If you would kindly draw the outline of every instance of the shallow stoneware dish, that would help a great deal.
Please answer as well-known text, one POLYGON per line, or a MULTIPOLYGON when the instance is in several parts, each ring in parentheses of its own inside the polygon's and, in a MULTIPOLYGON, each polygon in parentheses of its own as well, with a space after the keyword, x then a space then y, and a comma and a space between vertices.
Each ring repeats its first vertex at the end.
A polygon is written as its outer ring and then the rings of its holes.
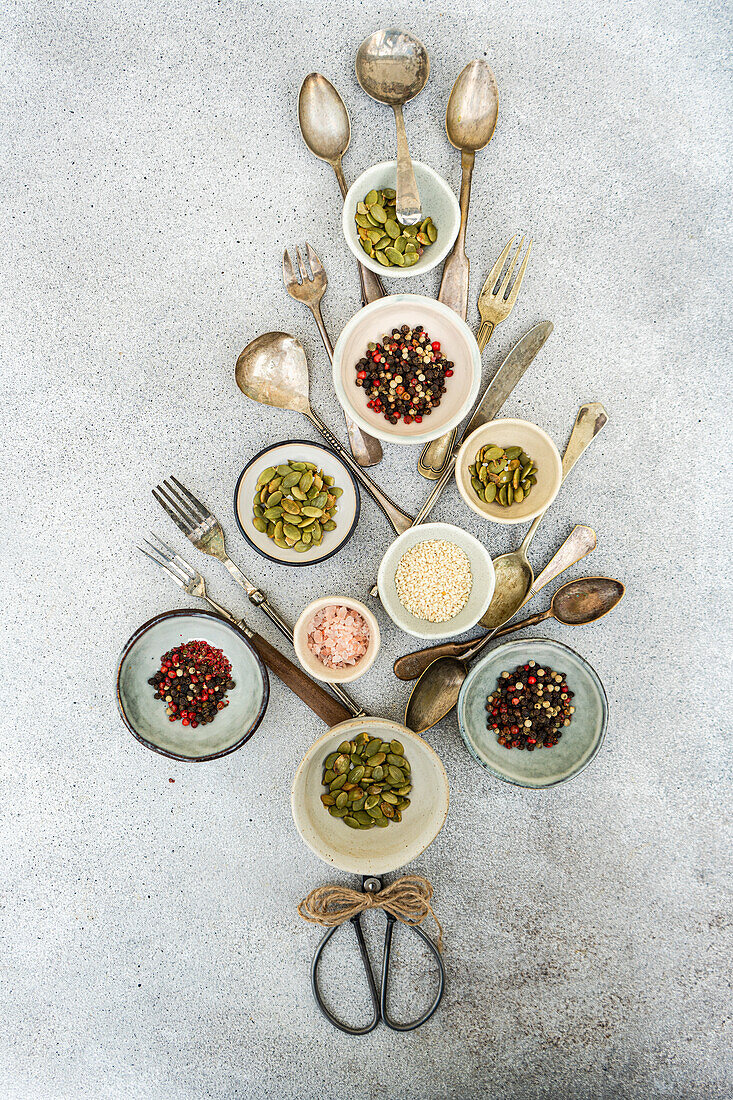
POLYGON ((344 327, 334 349, 333 376, 337 397, 343 408, 365 431, 385 441, 405 445, 421 444, 436 438, 456 426, 468 413, 476 401, 481 378, 481 359, 475 337, 463 320, 450 308, 437 300, 421 295, 399 294, 389 296, 374 302, 361 309, 344 327), (380 414, 367 407, 368 396, 364 388, 356 386, 356 363, 366 355, 368 342, 380 343, 384 335, 405 324, 412 326, 421 324, 433 342, 438 341, 446 358, 454 363, 454 374, 446 380, 446 393, 442 395, 441 402, 421 422, 391 424, 380 414))
POLYGON ((386 267, 368 255, 360 245, 355 218, 357 206, 372 189, 390 188, 394 190, 396 186, 396 161, 381 162, 369 168, 358 177, 349 190, 344 200, 342 225, 347 244, 359 262, 381 276, 402 279, 426 273, 434 268, 445 258, 455 242, 460 225, 460 207, 455 195, 445 180, 426 164, 412 160, 424 218, 430 217, 439 233, 436 242, 426 248, 417 262, 407 269, 396 266, 386 267))
POLYGON ((118 663, 117 676, 117 703, 123 721, 132 734, 146 747, 173 759, 197 762, 220 758, 238 749, 252 736, 263 718, 269 698, 269 680, 265 666, 247 638, 237 627, 209 611, 194 609, 173 611, 159 615, 142 625, 125 644, 118 663), (154 697, 154 688, 147 681, 159 670, 161 657, 171 649, 191 640, 202 640, 221 650, 231 663, 235 688, 227 692, 228 706, 218 713, 213 722, 193 729, 168 720, 164 703, 154 697))
POLYGON ((418 638, 436 640, 454 637, 475 626, 487 610, 494 592, 495 578, 494 567, 488 550, 472 535, 458 527, 443 523, 417 525, 407 530, 392 543, 383 557, 378 573, 378 591, 383 608, 395 624, 407 633, 418 638), (472 589, 466 604, 456 616, 444 622, 432 622, 418 618, 405 608, 398 597, 395 582, 395 574, 402 556, 416 544, 429 540, 444 540, 458 545, 466 554, 470 562, 473 579, 472 589))
POLYGON ((244 537, 255 550, 265 558, 289 566, 309 566, 326 560, 343 547, 355 530, 360 512, 360 495, 358 483, 341 459, 328 447, 305 440, 293 440, 271 445, 258 452, 247 464, 237 480, 234 495, 234 511, 237 524, 244 537), (260 532, 254 527, 253 504, 257 481, 261 472, 270 466, 287 463, 288 460, 311 462, 335 479, 335 486, 343 490, 335 517, 336 529, 324 533, 321 545, 305 553, 299 553, 289 548, 281 549, 266 533, 260 532))
POLYGON ((291 808, 296 827, 301 837, 311 850, 326 863, 347 872, 366 875, 382 875, 398 869, 421 854, 434 840, 445 822, 449 803, 449 790, 446 772, 440 759, 427 742, 399 723, 375 717, 353 718, 334 726, 311 746, 296 771, 291 792, 291 808), (389 740, 396 739, 401 742, 411 767, 412 787, 409 806, 403 812, 402 821, 383 828, 356 830, 350 828, 340 819, 331 816, 319 798, 328 790, 322 785, 323 761, 343 740, 350 740, 363 731, 389 740))
POLYGON ((608 717, 607 699, 601 681, 591 666, 573 650, 558 641, 540 638, 529 638, 500 645, 473 667, 462 686, 457 706, 459 729, 472 756, 495 777, 524 787, 543 788, 554 786, 576 776, 595 758, 603 743, 608 717), (534 659, 540 667, 546 666, 566 675, 569 688, 575 693, 572 702, 575 709, 570 726, 565 728, 557 745, 532 751, 508 749, 498 744, 495 732, 487 727, 486 699, 495 689, 501 672, 512 670, 534 659))
POLYGON ((294 648, 299 661, 307 673, 315 678, 328 683, 342 683, 354 681, 360 677, 372 667, 379 651, 381 642, 379 626, 376 618, 369 608, 360 601, 345 596, 330 596, 317 599, 308 604, 299 617, 294 627, 294 648), (365 621, 369 632, 369 641, 367 651, 356 664, 332 669, 323 664, 308 648, 307 639, 311 622, 315 614, 326 607, 340 605, 359 613, 365 621))
POLYGON ((554 500, 562 482, 562 459, 554 442, 541 428, 527 421, 507 418, 494 420, 476 429, 463 443, 457 455, 455 475, 459 493, 469 508, 482 518, 504 524, 518 524, 527 522, 543 512, 554 500), (503 447, 520 446, 537 466, 537 481, 528 497, 520 503, 506 507, 496 502, 487 503, 480 499, 473 488, 469 468, 475 461, 477 451, 482 447, 493 443, 503 447))

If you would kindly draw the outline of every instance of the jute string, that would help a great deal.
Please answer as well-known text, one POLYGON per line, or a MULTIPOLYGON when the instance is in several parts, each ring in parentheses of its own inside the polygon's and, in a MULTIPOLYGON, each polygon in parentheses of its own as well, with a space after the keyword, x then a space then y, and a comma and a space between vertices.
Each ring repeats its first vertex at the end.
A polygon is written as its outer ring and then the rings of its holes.
POLYGON ((375 893, 354 890, 345 886, 331 885, 315 888, 298 905, 298 913, 306 921, 326 927, 333 927, 341 924, 367 909, 380 908, 391 914, 398 920, 408 925, 421 925, 429 915, 438 927, 438 950, 442 952, 443 936, 442 927, 431 905, 433 889, 429 881, 418 875, 402 877, 375 893))

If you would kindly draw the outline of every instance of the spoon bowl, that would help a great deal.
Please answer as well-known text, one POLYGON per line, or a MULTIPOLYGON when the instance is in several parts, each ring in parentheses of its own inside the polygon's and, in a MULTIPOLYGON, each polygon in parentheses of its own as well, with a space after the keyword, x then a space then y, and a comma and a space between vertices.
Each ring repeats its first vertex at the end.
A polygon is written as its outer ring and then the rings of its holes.
POLYGON ((560 587, 554 594, 551 607, 544 617, 553 617, 558 621, 566 625, 585 625, 595 621, 606 615, 619 603, 625 592, 625 587, 622 582, 612 578, 600 577, 575 579, 560 587))
POLYGON ((238 357, 235 372, 236 383, 242 392, 251 399, 257 402, 310 415, 308 365, 303 347, 297 339, 283 332, 271 332, 263 334, 251 341, 238 357))
POLYGON ((498 90, 494 74, 485 60, 477 59, 468 63, 455 81, 448 100, 445 122, 446 132, 450 143, 458 150, 475 152, 485 147, 493 137, 498 115, 498 90))
POLYGON ((343 100, 331 82, 320 73, 310 73, 304 80, 300 90, 298 102, 298 115, 301 132, 306 145, 316 157, 334 166, 339 162, 349 146, 351 133, 349 115, 343 100))
POLYGON ((377 30, 362 42, 357 52, 356 63, 356 76, 363 90, 374 100, 393 107, 401 106, 419 94, 427 81, 429 73, 429 57, 423 44, 408 32, 395 28, 377 30))

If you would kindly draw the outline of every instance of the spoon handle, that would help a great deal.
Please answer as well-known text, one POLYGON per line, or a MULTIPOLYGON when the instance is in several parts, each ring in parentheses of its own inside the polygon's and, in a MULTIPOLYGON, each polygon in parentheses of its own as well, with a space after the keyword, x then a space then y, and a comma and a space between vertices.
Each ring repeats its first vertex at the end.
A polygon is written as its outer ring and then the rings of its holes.
MULTIPOLYGON (((599 402, 591 402, 580 406, 562 461, 562 484, 574 466, 596 436, 608 421, 608 415, 603 405, 599 402)), ((546 513, 547 508, 532 523, 521 545, 521 549, 525 554, 540 523, 546 513)))
MULTIPOLYGON (((386 293, 378 276, 359 262, 357 264, 359 272, 361 291, 362 306, 383 298, 386 293)), ((332 166, 336 175, 342 197, 345 198, 348 190, 342 168, 340 159, 332 162, 332 166)))
POLYGON ((396 125, 397 143, 396 211, 399 222, 404 225, 414 225, 421 221, 422 213, 419 195, 408 145, 402 109, 401 105, 393 105, 396 125))
POLYGON ((310 408, 305 414, 352 472, 365 490, 386 515, 396 533, 400 534, 409 529, 413 524, 413 518, 399 508, 364 472, 317 414, 310 408))
MULTIPOLYGON (((348 414, 344 412, 351 451, 358 464, 362 467, 370 467, 377 464, 382 460, 383 454, 380 441, 363 431, 348 414)), ((331 363, 333 363, 333 348, 324 323, 319 302, 307 303, 317 325, 326 352, 331 363)))
MULTIPOLYGON (((477 640, 473 639, 462 643, 446 643, 412 652, 396 659, 393 666, 394 673, 400 680, 410 680, 417 679, 433 661, 445 656, 461 657, 472 648, 477 640)), ((498 637, 537 623, 554 616, 552 610, 546 610, 495 631, 493 636, 498 637)))

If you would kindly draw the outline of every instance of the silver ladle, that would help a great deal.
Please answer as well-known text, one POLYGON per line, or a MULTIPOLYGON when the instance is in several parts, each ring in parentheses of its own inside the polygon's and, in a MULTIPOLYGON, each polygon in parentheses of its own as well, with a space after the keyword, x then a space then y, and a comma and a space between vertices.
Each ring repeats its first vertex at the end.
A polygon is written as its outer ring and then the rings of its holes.
POLYGON ((363 90, 372 98, 393 108, 397 133, 396 211, 398 220, 404 225, 414 225, 422 220, 421 205, 408 145, 402 110, 403 105, 417 95, 425 85, 429 74, 429 57, 423 44, 411 34, 396 28, 378 30, 362 42, 357 52, 356 63, 356 76, 363 90))
POLYGON ((301 343, 294 337, 282 332, 269 332, 251 341, 238 357, 235 373, 237 385, 246 396, 260 403, 301 413, 309 419, 387 517, 396 533, 400 534, 413 525, 413 518, 404 512, 366 475, 317 414, 311 408, 309 400, 309 381, 307 359, 301 343))
MULTIPOLYGON (((315 156, 332 166, 343 198, 348 191, 342 168, 342 157, 349 145, 351 133, 348 111, 339 93, 326 77, 318 73, 310 73, 304 80, 300 90, 298 102, 298 116, 301 133, 308 148, 315 156)), ((385 290, 378 276, 362 264, 358 264, 363 306, 385 296, 385 290)))

